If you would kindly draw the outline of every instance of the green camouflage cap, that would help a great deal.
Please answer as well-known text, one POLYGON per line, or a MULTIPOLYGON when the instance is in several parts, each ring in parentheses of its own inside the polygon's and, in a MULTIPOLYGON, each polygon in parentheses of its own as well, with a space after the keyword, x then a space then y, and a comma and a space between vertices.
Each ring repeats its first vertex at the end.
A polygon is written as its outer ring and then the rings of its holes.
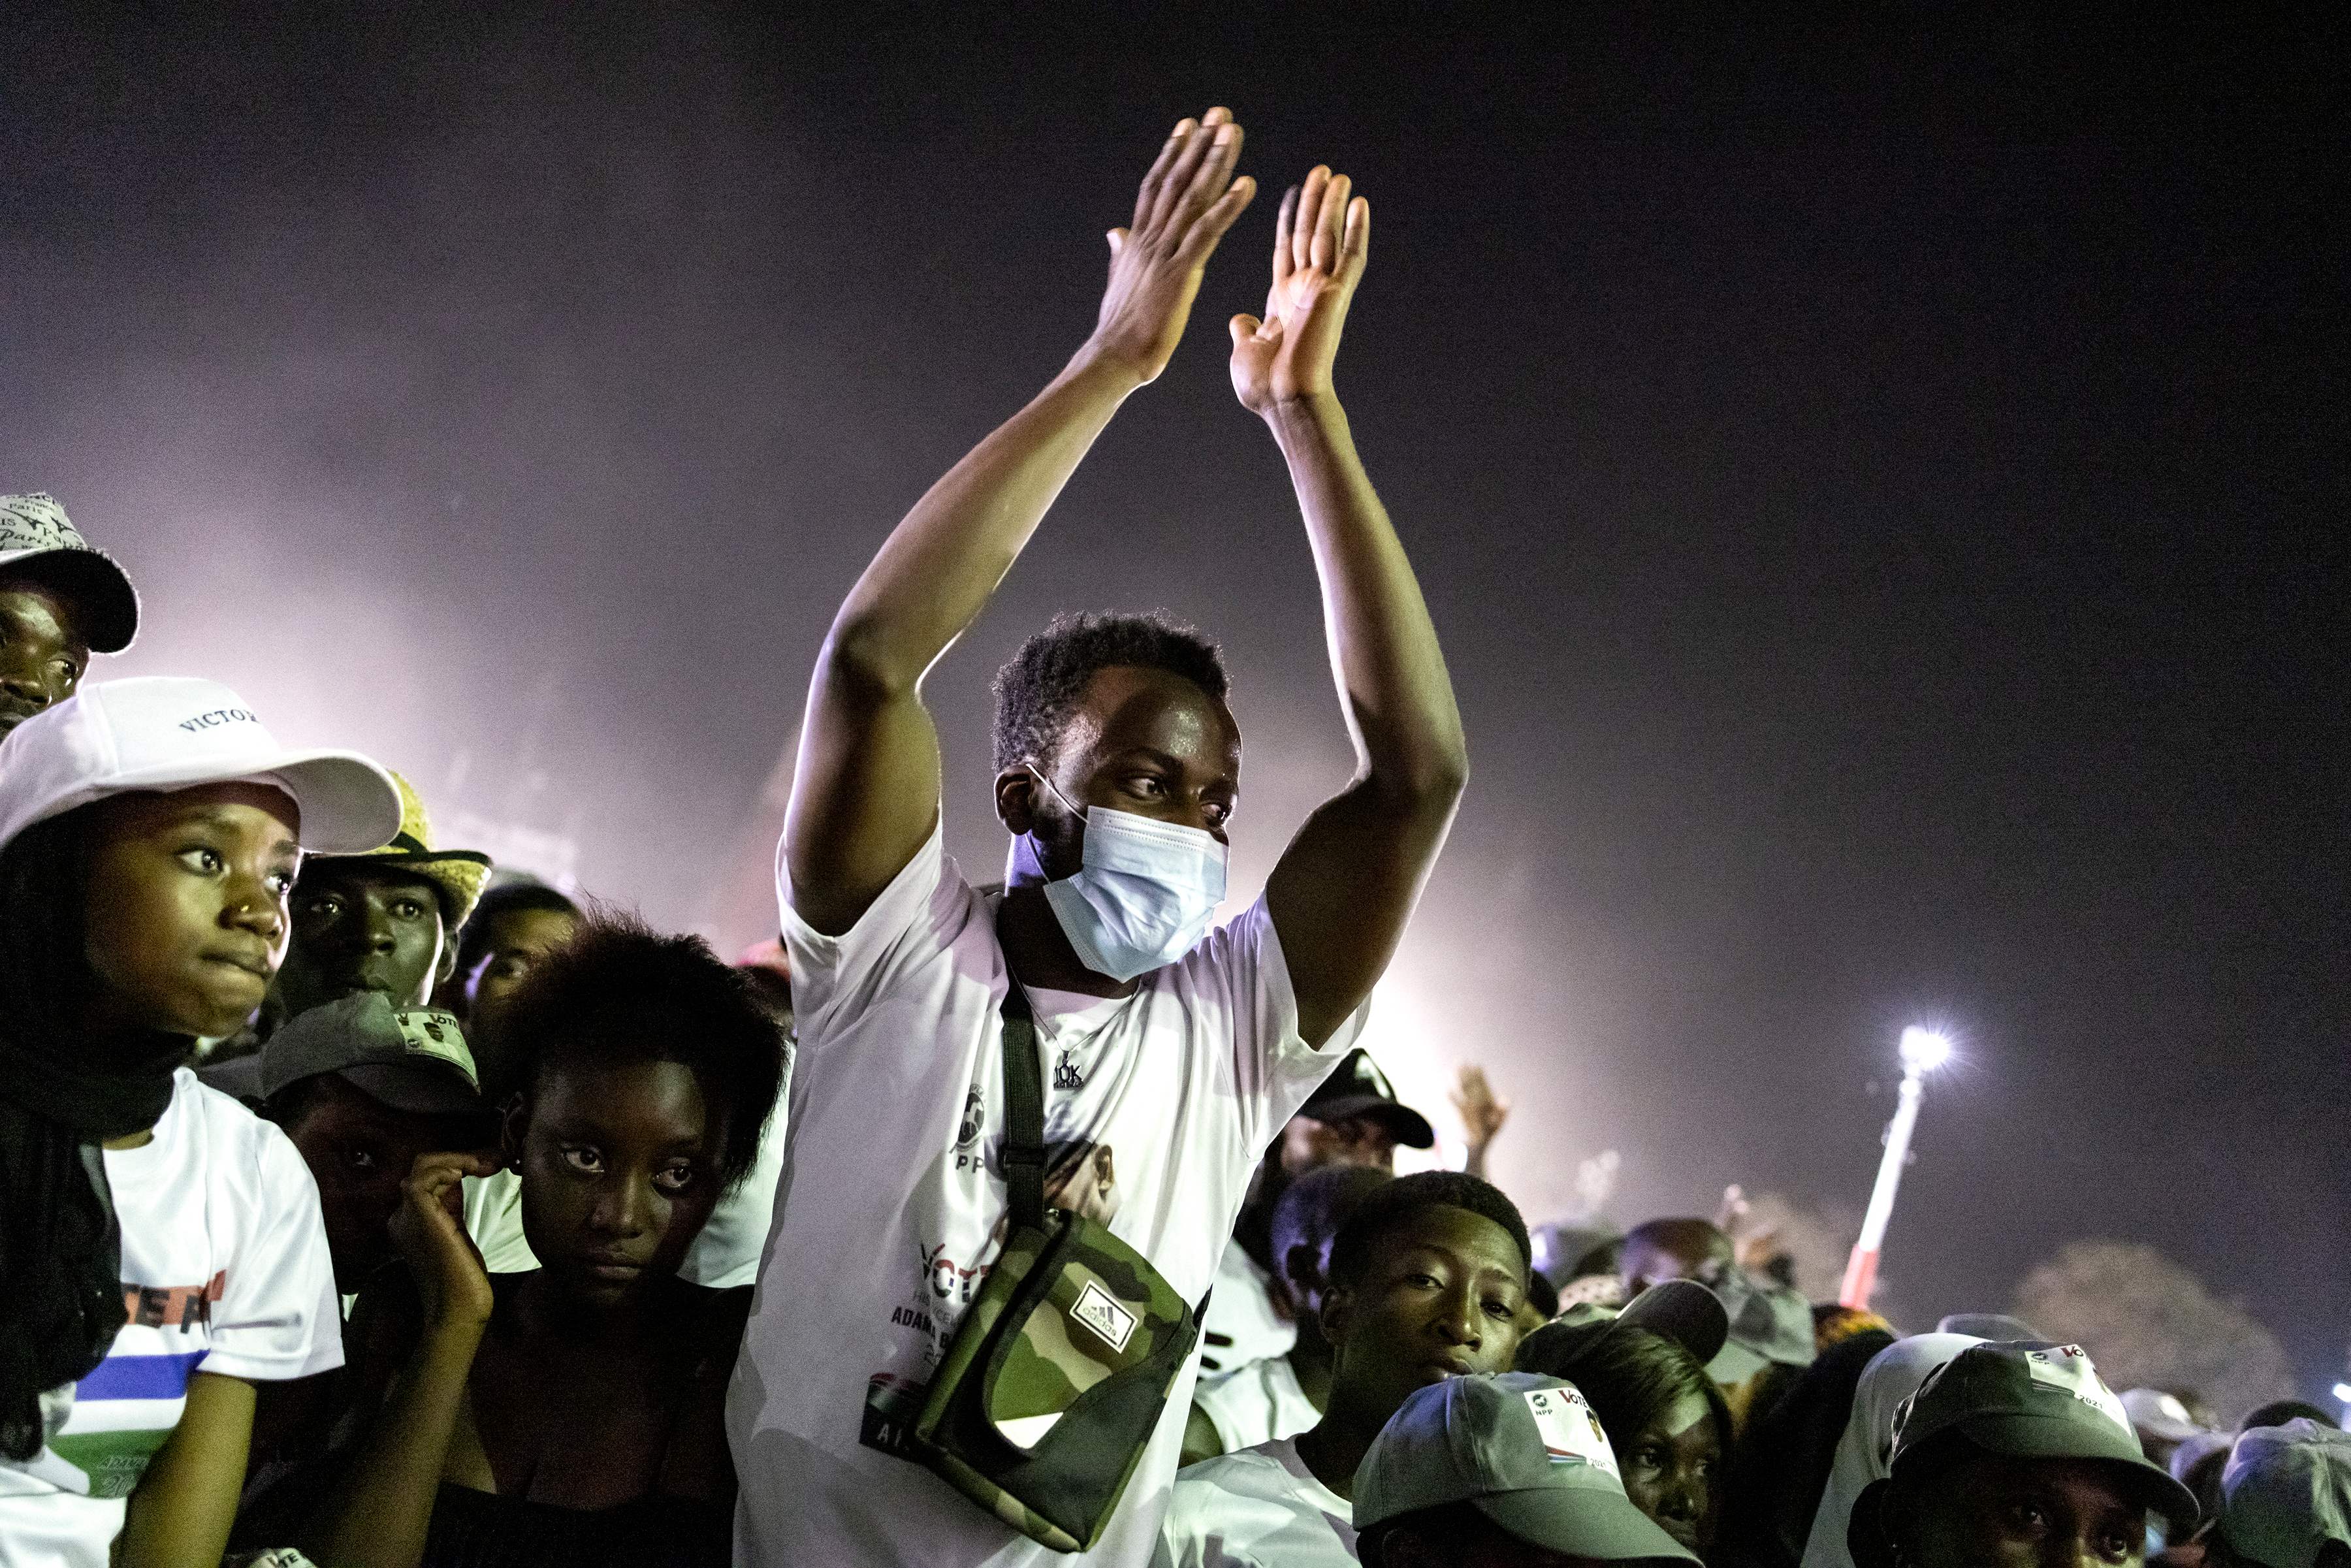
POLYGON ((1606 1433, 1579 1390, 1563 1380, 1523 1373, 1449 1376, 1410 1396, 1373 1443, 1353 1481, 1353 1523, 1358 1531, 1419 1511, 1468 1501, 1518 1541, 1553 1552, 1608 1562, 1685 1564, 1699 1562, 1627 1499, 1606 1433))
POLYGON ((331 1072, 392 1109, 431 1114, 482 1111, 474 1059, 454 1014, 434 1008, 398 1009, 381 992, 362 991, 299 1013, 275 1032, 259 1052, 260 1088, 266 1100, 303 1079, 331 1072))

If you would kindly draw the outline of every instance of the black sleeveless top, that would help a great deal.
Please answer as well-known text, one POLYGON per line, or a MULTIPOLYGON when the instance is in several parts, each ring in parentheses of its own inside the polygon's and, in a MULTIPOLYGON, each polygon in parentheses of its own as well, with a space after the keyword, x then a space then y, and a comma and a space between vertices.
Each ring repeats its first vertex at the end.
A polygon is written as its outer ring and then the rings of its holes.
POLYGON ((592 1511, 566 1508, 517 1497, 485 1492, 444 1482, 438 1489, 420 1568, 726 1568, 731 1558, 731 1511, 711 1503, 656 1495, 609 1509, 592 1511))

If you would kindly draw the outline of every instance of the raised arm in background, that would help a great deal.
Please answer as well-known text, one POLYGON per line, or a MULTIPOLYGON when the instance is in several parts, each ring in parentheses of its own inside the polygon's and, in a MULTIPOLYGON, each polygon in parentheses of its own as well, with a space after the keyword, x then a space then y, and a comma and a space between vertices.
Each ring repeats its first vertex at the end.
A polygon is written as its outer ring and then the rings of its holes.
POLYGON ((1264 320, 1244 315, 1232 319, 1232 378, 1241 403, 1264 420, 1288 463, 1317 566, 1332 667, 1359 762, 1354 780, 1312 813, 1282 855, 1268 884, 1269 904, 1297 997, 1302 1037, 1319 1046, 1363 1001, 1385 967, 1445 836, 1468 773, 1461 721, 1434 628, 1405 554, 1363 467, 1332 383, 1332 367, 1346 313, 1367 261, 1370 209, 1344 177, 1320 166, 1285 196, 1277 227, 1272 285, 1264 320))
POLYGON ((1255 193, 1252 180, 1233 177, 1243 132, 1223 108, 1178 123, 1141 185, 1131 226, 1110 231, 1111 270, 1094 333, 1041 393, 938 480, 892 533, 836 614, 811 679, 784 840, 795 910, 818 931, 845 933, 926 840, 939 807, 940 765, 936 732, 919 694, 924 674, 979 614, 1068 478, 1128 393, 1159 375, 1178 343, 1210 253, 1255 193))

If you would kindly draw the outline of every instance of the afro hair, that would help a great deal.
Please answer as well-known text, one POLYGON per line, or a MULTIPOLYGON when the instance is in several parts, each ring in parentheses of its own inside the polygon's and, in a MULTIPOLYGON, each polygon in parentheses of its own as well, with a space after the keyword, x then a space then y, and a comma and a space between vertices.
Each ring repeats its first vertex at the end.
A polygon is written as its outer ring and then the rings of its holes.
POLYGON ((1053 761, 1063 727, 1090 679, 1099 670, 1115 665, 1161 669, 1191 681, 1214 699, 1224 701, 1230 685, 1216 643, 1162 611, 1142 613, 1094 612, 1058 614, 1045 630, 1029 638, 996 675, 995 765, 999 773, 1026 762, 1047 768, 1053 761))
POLYGON ((573 1066, 673 1061, 690 1069, 712 1113, 722 1120, 726 1135, 716 1164, 723 1182, 731 1187, 749 1173, 763 1129, 781 1091, 787 1046, 783 1030, 745 976, 722 961, 700 936, 659 935, 633 917, 600 910, 587 916, 575 937, 530 970, 501 1013, 499 1039, 522 1086, 535 1086, 546 1074, 573 1066))

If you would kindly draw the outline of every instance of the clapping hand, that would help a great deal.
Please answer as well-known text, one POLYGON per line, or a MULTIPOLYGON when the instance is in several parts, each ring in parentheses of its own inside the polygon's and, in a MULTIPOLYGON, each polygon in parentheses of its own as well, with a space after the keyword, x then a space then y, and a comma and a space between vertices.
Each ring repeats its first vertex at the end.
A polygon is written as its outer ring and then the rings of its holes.
POLYGON ((1282 404, 1329 394, 1332 388, 1332 367, 1345 317, 1367 259, 1370 220, 1367 201, 1352 195, 1350 179, 1320 165, 1285 195, 1277 224, 1271 286, 1263 319, 1245 314, 1232 318, 1231 375, 1242 405, 1261 416, 1282 404))
POLYGON ((1109 230, 1112 266, 1091 348, 1147 382, 1161 373, 1179 341, 1210 254, 1256 193, 1253 178, 1233 176, 1244 134, 1227 109, 1214 108, 1198 120, 1180 120, 1141 184, 1131 225, 1109 230))
POLYGON ((1510 1111, 1510 1102, 1496 1097, 1480 1065, 1462 1065, 1450 1099, 1462 1122, 1469 1146, 1483 1149, 1503 1129, 1510 1111))

